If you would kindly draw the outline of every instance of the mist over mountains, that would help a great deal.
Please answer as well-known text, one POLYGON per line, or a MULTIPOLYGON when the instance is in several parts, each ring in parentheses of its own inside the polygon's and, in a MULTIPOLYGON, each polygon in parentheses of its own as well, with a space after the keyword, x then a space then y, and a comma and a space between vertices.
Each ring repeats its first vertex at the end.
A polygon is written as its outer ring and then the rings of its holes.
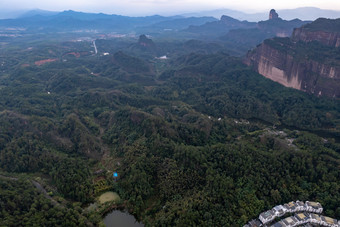
MULTIPOLYGON (((286 20, 292 20, 297 18, 303 20, 314 20, 320 17, 335 19, 340 17, 340 12, 333 10, 327 10, 314 7, 300 7, 302 8, 290 9, 281 9, 277 11, 282 18, 286 20)), ((241 20, 245 20, 253 22, 264 20, 268 19, 268 13, 267 11, 255 13, 250 13, 233 10, 227 9, 218 9, 216 10, 212 10, 193 13, 184 14, 184 16, 212 16, 218 18, 223 15, 227 15, 236 19, 241 20)))
MULTIPOLYGON (((180 17, 214 17, 218 19, 223 15, 227 15, 236 19, 241 20, 246 20, 251 22, 255 22, 267 19, 268 15, 268 10, 260 12, 252 13, 248 12, 223 8, 221 9, 210 10, 204 11, 194 12, 174 14, 180 17)), ((277 10, 283 19, 290 20, 298 18, 302 20, 314 20, 320 17, 328 18, 333 19, 340 17, 340 11, 324 9, 316 8, 318 7, 299 7, 301 8, 289 9, 279 9, 277 10)), ((38 9, 28 10, 19 10, 15 11, 0 9, 0 19, 11 19, 27 17, 38 15, 47 16, 51 16, 57 14, 61 12, 55 11, 51 11, 38 9)))

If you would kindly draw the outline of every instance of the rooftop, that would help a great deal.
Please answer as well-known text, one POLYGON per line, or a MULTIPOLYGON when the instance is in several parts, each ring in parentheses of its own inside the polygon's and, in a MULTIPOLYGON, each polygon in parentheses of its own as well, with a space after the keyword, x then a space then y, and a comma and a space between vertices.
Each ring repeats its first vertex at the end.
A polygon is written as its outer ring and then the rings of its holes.
POLYGON ((296 204, 300 206, 304 206, 304 202, 300 201, 296 201, 296 204))
POLYGON ((280 217, 287 213, 293 213, 293 216, 287 217, 269 226, 274 227, 291 227, 297 225, 301 226, 310 227, 315 224, 319 224, 327 226, 340 226, 340 221, 332 218, 323 216, 318 214, 322 212, 322 205, 318 202, 313 202, 307 201, 305 202, 297 200, 296 202, 292 201, 283 205, 278 205, 274 207, 270 210, 263 212, 259 215, 259 220, 255 219, 249 222, 247 226, 251 227, 262 226, 262 224, 258 221, 261 220, 265 225, 263 226, 267 226, 267 224, 276 218, 280 217), (259 225, 255 224, 255 220, 259 222, 259 225))
POLYGON ((311 219, 314 219, 318 221, 321 221, 321 217, 317 214, 315 214, 311 213, 310 216, 311 219))
POLYGON ((282 220, 286 225, 293 225, 297 222, 298 222, 295 217, 288 217, 282 220))
POLYGON ((285 225, 280 221, 274 224, 270 226, 272 227, 285 227, 285 225))
POLYGON ((294 202, 289 202, 288 204, 284 204, 286 205, 290 208, 294 208, 296 205, 296 203, 294 202))
POLYGON ((262 224, 259 220, 255 219, 251 220, 248 224, 248 226, 254 227, 258 227, 262 226, 262 224))
POLYGON ((307 220, 310 218, 303 213, 299 213, 295 215, 297 216, 296 217, 297 219, 302 221, 303 220, 307 220))
POLYGON ((277 205, 279 206, 275 206, 273 209, 277 211, 281 211, 282 209, 282 212, 285 208, 281 205, 277 205))
POLYGON ((317 202, 310 202, 308 201, 305 203, 309 206, 311 206, 316 209, 321 208, 322 208, 321 204, 317 202))
POLYGON ((324 221, 328 224, 332 224, 330 225, 334 224, 338 224, 337 223, 336 219, 335 219, 328 217, 322 216, 324 218, 321 218, 325 220, 324 221))
POLYGON ((260 214, 262 217, 266 219, 274 215, 274 213, 270 210, 267 211, 260 214))

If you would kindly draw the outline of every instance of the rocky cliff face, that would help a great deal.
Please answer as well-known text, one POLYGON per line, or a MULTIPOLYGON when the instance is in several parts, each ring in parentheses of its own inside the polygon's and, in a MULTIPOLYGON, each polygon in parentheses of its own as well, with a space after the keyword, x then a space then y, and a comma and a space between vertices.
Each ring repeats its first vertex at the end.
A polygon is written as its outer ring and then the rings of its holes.
POLYGON ((324 96, 340 98, 340 66, 327 64, 312 59, 304 58, 298 58, 292 54, 289 53, 283 43, 280 43, 276 46, 270 45, 269 42, 264 42, 254 50, 248 53, 248 54, 244 61, 248 65, 253 67, 256 71, 262 75, 287 87, 290 87, 320 96, 324 96))
POLYGON ((332 20, 330 19, 320 18, 315 21, 314 22, 295 29, 292 35, 292 40, 295 41, 301 41, 306 42, 317 41, 329 46, 338 47, 340 46, 340 19, 332 20))
POLYGON ((295 28, 292 36, 292 40, 295 41, 301 41, 305 42, 318 41, 326 45, 337 47, 339 47, 340 45, 340 33, 336 32, 322 31, 310 31, 307 29, 301 28, 297 28, 296 30, 295 28))

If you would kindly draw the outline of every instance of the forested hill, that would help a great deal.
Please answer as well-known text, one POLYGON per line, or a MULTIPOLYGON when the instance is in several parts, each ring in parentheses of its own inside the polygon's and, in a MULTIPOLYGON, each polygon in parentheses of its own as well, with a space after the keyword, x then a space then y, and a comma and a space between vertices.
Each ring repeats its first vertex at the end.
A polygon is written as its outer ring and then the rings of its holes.
POLYGON ((99 32, 121 32, 132 33, 136 31, 136 29, 140 30, 156 31, 158 32, 164 29, 174 29, 185 28, 191 25, 200 25, 212 21, 216 21, 216 19, 212 17, 192 17, 188 18, 180 16, 173 16, 167 17, 158 15, 142 17, 133 17, 117 15, 111 15, 100 13, 86 13, 69 10, 49 15, 40 15, 39 13, 14 19, 0 19, 0 29, 9 27, 13 30, 19 29, 22 34, 41 32, 47 33, 64 32, 94 31, 99 32), (150 26, 154 26, 154 29, 150 30, 150 26))
POLYGON ((83 208, 97 197, 95 180, 101 179, 122 197, 122 207, 126 208, 147 226, 240 226, 263 211, 279 204, 294 200, 310 200, 322 202, 326 215, 340 219, 340 169, 340 146, 338 142, 340 127, 340 100, 318 98, 277 84, 248 69, 239 59, 223 53, 192 53, 184 49, 166 59, 151 58, 147 55, 134 55, 132 47, 103 55, 101 50, 97 55, 90 53, 92 42, 62 42, 15 46, 10 44, 1 46, 0 102, 0 168, 1 172, 0 195, 1 202, 0 225, 13 226, 20 220, 22 225, 99 225, 103 210, 89 211, 83 208), (57 205, 34 188, 32 181, 41 182, 57 205), (112 180, 112 171, 119 172, 119 178, 116 182, 112 180))

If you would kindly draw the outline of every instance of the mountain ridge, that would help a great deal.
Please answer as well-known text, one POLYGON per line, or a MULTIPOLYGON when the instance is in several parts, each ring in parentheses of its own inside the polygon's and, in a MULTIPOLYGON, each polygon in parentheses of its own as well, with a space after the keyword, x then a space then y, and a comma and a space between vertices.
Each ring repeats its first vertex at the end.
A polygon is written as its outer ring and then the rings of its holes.
MULTIPOLYGON (((335 19, 340 17, 340 11, 334 10, 322 9, 315 7, 301 7, 293 9, 278 9, 277 12, 281 15, 283 19, 288 20, 292 20, 298 18, 302 20, 314 20, 320 17, 323 17, 335 19)), ((267 19, 269 9, 266 11, 255 13, 247 13, 240 11, 236 10, 224 9, 215 9, 217 10, 201 11, 203 12, 194 13, 180 14, 186 16, 214 16, 215 18, 219 18, 223 15, 228 15, 236 19, 241 20, 246 20, 251 22, 255 22, 267 19)))
POLYGON ((319 19, 309 24, 295 29, 291 38, 280 38, 268 39, 251 51, 249 51, 244 61, 247 65, 251 66, 262 75, 279 83, 285 86, 290 87, 320 96, 324 95, 329 97, 336 98, 340 98, 340 64, 339 53, 340 35, 336 31, 332 32, 327 31, 327 26, 335 27, 339 20, 323 19, 319 19))

